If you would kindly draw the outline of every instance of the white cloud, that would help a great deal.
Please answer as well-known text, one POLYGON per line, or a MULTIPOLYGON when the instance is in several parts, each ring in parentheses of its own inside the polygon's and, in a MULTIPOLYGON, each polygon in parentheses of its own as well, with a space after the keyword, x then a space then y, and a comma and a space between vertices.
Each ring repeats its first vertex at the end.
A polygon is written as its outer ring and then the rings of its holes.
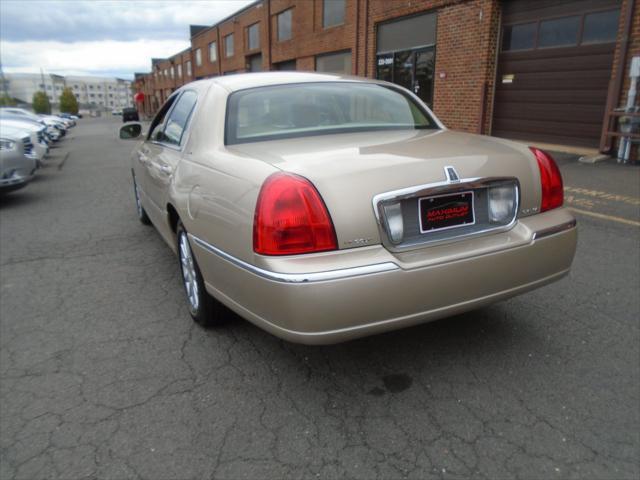
POLYGON ((0 0, 0 61, 5 72, 39 72, 41 68, 46 72, 63 74, 116 75, 131 78, 134 71, 149 72, 151 58, 162 58, 171 56, 189 47, 189 24, 210 25, 248 5, 252 0, 192 0, 188 1, 132 0, 128 1, 82 0, 72 1, 0 0))
POLYGON ((155 40, 119 41, 109 40, 74 43, 68 43, 45 41, 2 42, 2 61, 4 71, 8 73, 17 72, 39 72, 41 68, 47 73, 70 74, 99 74, 103 72, 146 72, 151 70, 151 58, 165 58, 189 47, 189 41, 171 40, 155 40))

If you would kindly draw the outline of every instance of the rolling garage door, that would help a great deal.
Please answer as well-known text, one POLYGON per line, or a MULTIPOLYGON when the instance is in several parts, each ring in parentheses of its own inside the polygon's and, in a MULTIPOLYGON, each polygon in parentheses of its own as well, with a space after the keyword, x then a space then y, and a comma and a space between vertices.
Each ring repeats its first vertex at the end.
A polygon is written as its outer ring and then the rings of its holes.
POLYGON ((618 24, 620 2, 616 0, 581 0, 577 1, 557 0, 504 0, 503 5, 501 47, 498 60, 492 134, 496 136, 531 141, 591 147, 598 146, 606 103, 618 24))

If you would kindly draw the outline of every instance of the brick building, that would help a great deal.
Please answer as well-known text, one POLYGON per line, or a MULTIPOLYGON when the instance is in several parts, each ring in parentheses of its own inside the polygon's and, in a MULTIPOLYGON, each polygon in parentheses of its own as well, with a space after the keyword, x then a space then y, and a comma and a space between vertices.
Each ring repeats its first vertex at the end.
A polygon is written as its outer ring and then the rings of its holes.
POLYGON ((625 103, 631 58, 640 54, 640 14, 634 0, 359 0, 259 0, 212 26, 190 26, 191 48, 166 59, 152 59, 152 72, 136 75, 136 86, 146 97, 141 107, 146 115, 151 115, 174 90, 193 80, 240 72, 275 70, 294 70, 345 73, 388 80, 411 89, 426 102, 449 128, 531 141, 607 149, 617 137, 603 135, 606 131, 615 129, 615 117, 607 116, 608 111, 625 103))

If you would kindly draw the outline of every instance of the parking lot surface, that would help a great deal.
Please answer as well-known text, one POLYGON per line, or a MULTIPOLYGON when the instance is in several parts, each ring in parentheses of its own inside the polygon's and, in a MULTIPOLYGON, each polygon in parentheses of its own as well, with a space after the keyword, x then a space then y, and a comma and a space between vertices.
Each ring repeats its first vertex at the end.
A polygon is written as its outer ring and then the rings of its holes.
POLYGON ((134 143, 117 140, 117 119, 83 119, 60 144, 32 184, 0 199, 0 479, 79 478, 125 479, 252 478, 516 478, 637 479, 640 475, 640 168, 608 163, 584 166, 571 157, 560 157, 567 198, 579 221, 579 244, 572 274, 558 283, 482 310, 409 329, 328 347, 311 347, 285 343, 233 315, 224 327, 205 331, 190 320, 176 259, 153 228, 142 226, 135 217, 128 156, 134 143))

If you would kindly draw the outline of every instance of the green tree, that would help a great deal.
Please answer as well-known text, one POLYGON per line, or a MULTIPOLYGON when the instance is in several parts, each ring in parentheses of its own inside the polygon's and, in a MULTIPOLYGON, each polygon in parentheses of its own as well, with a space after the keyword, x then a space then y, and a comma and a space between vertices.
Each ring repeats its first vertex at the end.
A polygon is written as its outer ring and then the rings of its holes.
POLYGON ((0 107, 13 107, 17 105, 16 100, 10 97, 11 96, 6 95, 2 94, 4 95, 0 95, 0 107))
POLYGON ((48 97, 45 92, 38 91, 34 93, 32 100, 32 105, 35 112, 39 114, 51 114, 51 106, 48 97))
POLYGON ((63 90, 60 97, 60 113, 69 113, 74 115, 78 113, 79 106, 76 97, 70 88, 66 87, 63 90))

